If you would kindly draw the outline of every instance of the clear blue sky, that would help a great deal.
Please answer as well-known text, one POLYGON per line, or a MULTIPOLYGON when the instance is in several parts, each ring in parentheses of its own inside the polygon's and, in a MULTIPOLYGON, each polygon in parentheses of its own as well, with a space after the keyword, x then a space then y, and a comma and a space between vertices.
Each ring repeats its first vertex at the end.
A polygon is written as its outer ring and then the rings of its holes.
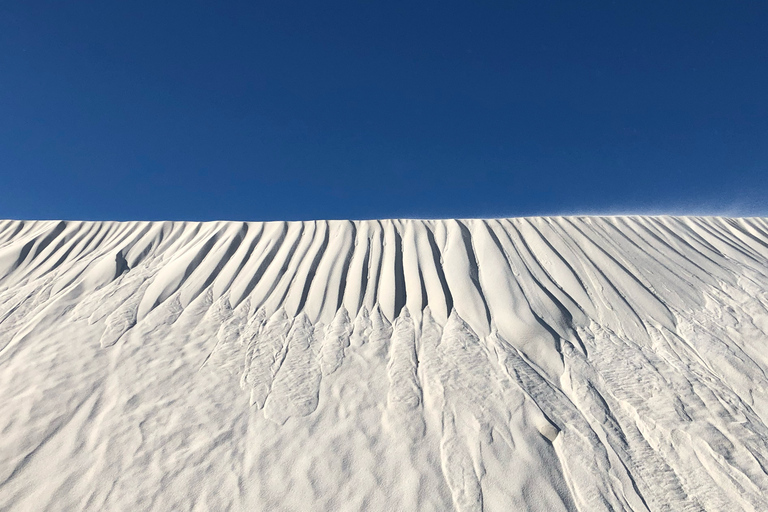
POLYGON ((254 220, 334 218, 515 216, 544 214, 639 212, 768 214, 768 4, 764 1, 523 2, 379 1, 101 1, 41 2, 30 0, 0 4, 0 218, 254 220))

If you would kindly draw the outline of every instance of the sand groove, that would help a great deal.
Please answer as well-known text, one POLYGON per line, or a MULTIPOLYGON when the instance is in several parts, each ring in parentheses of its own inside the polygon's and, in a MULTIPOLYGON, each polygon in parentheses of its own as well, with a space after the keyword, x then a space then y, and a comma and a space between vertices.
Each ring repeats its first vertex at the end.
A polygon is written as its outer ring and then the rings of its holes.
POLYGON ((0 509, 37 510, 323 509, 518 510, 768 510, 768 220, 755 218, 633 217, 553 217, 521 219, 336 221, 252 223, 120 223, 1 221, 0 231, 0 509))

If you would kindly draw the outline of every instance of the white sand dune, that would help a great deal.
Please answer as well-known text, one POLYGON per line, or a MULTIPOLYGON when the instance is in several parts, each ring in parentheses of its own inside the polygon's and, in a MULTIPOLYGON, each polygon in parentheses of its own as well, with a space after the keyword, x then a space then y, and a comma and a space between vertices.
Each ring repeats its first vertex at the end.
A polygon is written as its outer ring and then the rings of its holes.
POLYGON ((766 511, 768 501, 768 220, 682 217, 557 217, 492 220, 232 223, 0 222, 0 510, 143 510, 590 511, 766 511))

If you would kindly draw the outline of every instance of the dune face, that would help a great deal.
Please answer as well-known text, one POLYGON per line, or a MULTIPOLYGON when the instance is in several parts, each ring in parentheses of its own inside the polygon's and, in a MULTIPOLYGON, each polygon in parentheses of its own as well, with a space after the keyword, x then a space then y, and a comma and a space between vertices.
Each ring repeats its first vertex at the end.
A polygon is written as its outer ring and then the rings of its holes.
POLYGON ((204 510, 635 511, 768 510, 768 221, 763 219, 645 217, 562 217, 489 220, 229 223, 0 222, 0 510, 204 510))

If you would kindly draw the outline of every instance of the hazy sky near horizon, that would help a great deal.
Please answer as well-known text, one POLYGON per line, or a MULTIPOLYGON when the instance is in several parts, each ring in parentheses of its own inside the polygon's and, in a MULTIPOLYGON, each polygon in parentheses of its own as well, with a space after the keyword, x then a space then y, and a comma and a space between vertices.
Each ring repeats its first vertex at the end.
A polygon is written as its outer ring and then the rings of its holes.
POLYGON ((768 4, 761 1, 531 2, 311 2, 307 1, 251 2, 110 1, 44 2, 33 1, 0 4, 0 218, 251 220, 410 217, 476 217, 590 213, 696 213, 768 216, 768 4))

